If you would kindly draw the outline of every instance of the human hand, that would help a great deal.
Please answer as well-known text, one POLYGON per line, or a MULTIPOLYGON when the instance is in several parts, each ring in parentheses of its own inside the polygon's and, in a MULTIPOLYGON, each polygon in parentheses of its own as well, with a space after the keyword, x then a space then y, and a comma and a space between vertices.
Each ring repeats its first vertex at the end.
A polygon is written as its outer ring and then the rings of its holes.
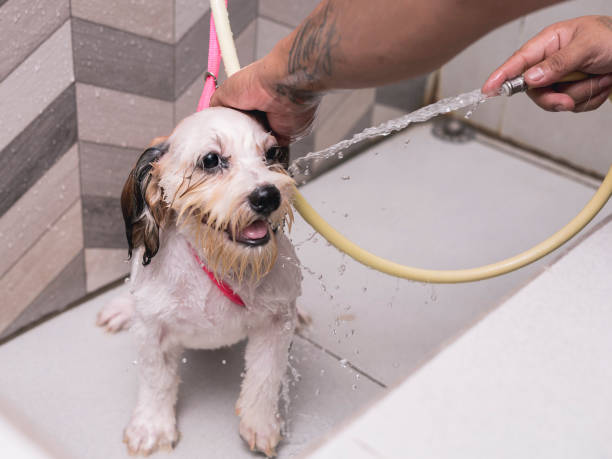
POLYGON ((527 42, 502 65, 491 74, 481 89, 486 94, 497 94, 503 82, 523 73, 528 87, 528 95, 540 107, 549 111, 567 111, 582 112, 596 109, 607 100, 612 89, 612 16, 585 16, 553 24, 546 28, 527 42), (568 83, 557 83, 565 76, 574 71, 580 71, 590 75, 589 79, 568 83))
POLYGON ((255 110, 265 113, 271 129, 281 145, 287 145, 308 133, 314 120, 321 96, 310 90, 298 90, 288 83, 282 63, 276 63, 273 53, 245 67, 230 77, 216 90, 211 99, 211 106, 224 106, 248 111, 255 110))

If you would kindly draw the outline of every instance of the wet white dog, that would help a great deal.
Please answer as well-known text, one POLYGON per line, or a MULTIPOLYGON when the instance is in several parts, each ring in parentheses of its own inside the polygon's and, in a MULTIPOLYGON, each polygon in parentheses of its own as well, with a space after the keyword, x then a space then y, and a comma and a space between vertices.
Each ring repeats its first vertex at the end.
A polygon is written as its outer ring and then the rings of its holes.
POLYGON ((240 416, 240 434, 251 448, 272 456, 281 437, 281 421, 278 411, 279 389, 287 367, 288 353, 298 319, 295 302, 300 293, 301 273, 293 246, 283 232, 292 219, 291 205, 294 183, 285 171, 287 151, 251 117, 228 108, 211 108, 188 117, 178 125, 170 137, 142 154, 124 186, 121 200, 130 252, 134 251, 129 294, 110 303, 99 313, 98 324, 113 332, 128 326, 138 336, 140 383, 137 405, 123 436, 130 453, 148 454, 158 448, 171 448, 178 440, 175 411, 179 381, 178 366, 183 348, 212 349, 230 345, 247 338, 245 374, 235 412, 240 416))

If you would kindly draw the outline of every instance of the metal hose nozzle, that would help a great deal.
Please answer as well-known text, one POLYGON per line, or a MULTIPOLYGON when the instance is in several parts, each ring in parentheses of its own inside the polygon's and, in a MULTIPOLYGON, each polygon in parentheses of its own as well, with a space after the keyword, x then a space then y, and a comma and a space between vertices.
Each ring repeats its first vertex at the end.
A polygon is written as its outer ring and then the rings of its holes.
POLYGON ((505 81, 500 88, 500 94, 506 96, 511 96, 515 94, 520 92, 524 92, 528 89, 527 85, 523 76, 518 76, 518 77, 511 79, 505 81))

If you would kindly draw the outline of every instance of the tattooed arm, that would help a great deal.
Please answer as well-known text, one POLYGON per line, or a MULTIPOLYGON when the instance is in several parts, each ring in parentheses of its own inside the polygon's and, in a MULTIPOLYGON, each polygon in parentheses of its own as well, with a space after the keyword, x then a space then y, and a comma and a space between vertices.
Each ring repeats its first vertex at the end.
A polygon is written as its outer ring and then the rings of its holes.
POLYGON ((374 86, 425 73, 436 68, 485 33, 510 20, 537 8, 554 3, 558 0, 515 0, 511 1, 491 0, 323 0, 311 14, 288 36, 279 42, 268 55, 248 66, 227 80, 213 96, 212 105, 224 105, 246 110, 258 110, 266 112, 272 128, 282 142, 287 143, 306 132, 313 121, 321 95, 330 90, 374 86))

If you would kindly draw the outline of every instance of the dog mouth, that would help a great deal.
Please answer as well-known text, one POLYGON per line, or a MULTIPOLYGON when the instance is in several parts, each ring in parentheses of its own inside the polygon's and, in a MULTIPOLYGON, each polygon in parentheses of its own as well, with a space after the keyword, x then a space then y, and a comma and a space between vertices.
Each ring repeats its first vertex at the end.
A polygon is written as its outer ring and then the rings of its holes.
POLYGON ((230 233, 230 237, 239 243, 253 247, 267 244, 270 240, 270 226, 268 222, 259 218, 244 228, 237 234, 233 235, 230 233))
MULTIPOLYGON (((231 241, 247 246, 254 247, 265 245, 271 240, 271 233, 276 233, 278 229, 279 225, 273 226, 269 221, 262 219, 258 219, 241 229, 236 235, 229 227, 223 230, 227 235, 231 241)), ((201 220, 202 224, 208 225, 208 219, 205 215, 201 220)))

